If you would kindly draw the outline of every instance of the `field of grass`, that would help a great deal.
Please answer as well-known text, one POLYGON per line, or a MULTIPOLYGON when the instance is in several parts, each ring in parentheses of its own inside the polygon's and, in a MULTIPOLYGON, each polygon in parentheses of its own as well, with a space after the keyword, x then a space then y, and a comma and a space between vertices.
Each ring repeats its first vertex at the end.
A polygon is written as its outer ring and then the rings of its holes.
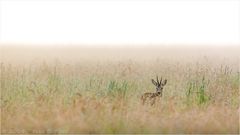
POLYGON ((239 115, 240 111, 239 104, 239 85, 240 84, 239 59, 240 47, 168 47, 117 47, 113 48, 107 47, 56 47, 31 47, 21 46, 15 47, 1 46, 0 55, 0 64, 1 102, 0 106, 1 112, 1 133, 235 133, 239 133, 239 115), (157 75, 169 80, 163 90, 163 96, 157 101, 155 105, 142 105, 140 98, 143 93, 148 92, 155 92, 155 88, 150 79, 155 79, 157 75))

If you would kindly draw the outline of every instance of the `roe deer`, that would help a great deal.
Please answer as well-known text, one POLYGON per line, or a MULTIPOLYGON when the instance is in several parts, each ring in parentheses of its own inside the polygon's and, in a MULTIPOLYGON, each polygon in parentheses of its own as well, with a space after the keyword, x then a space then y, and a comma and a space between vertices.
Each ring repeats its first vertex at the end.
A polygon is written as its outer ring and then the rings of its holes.
POLYGON ((163 87, 164 86, 165 86, 167 82, 166 78, 162 83, 162 76, 160 81, 159 83, 158 77, 157 75, 157 81, 152 80, 154 79, 151 80, 152 82, 156 87, 156 92, 154 93, 144 93, 141 98, 143 104, 146 104, 144 103, 148 100, 151 100, 151 105, 155 104, 156 98, 158 97, 162 97, 163 87))

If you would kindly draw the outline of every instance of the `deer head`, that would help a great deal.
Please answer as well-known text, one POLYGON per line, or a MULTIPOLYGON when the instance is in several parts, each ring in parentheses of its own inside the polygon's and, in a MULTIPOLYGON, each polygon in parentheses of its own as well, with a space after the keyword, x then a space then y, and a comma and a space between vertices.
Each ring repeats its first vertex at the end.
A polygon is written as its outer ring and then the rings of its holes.
POLYGON ((154 79, 152 79, 152 83, 156 86, 156 93, 160 94, 161 97, 162 95, 163 88, 166 84, 167 82, 166 78, 163 82, 162 80, 162 76, 160 81, 159 83, 158 77, 157 75, 156 79, 158 80, 154 81, 154 79))

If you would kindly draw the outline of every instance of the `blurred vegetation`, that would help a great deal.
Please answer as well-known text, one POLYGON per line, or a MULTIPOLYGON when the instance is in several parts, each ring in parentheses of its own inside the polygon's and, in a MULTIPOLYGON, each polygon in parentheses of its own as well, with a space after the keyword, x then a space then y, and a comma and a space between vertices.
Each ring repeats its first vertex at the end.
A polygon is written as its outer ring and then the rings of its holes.
POLYGON ((162 56, 156 57, 146 60, 138 58, 126 59, 114 59, 98 61, 91 57, 88 61, 74 60, 74 64, 64 60, 46 61, 36 61, 21 64, 4 62, 1 63, 1 76, 0 80, 1 86, 1 133, 239 133, 239 73, 237 63, 229 60, 223 60, 219 58, 203 57, 191 58, 193 57, 177 57, 170 55, 172 57, 162 56), (163 89, 163 97, 153 106, 147 105, 142 105, 140 98, 143 93, 148 92, 155 92, 155 87, 150 80, 155 78, 156 74, 169 81, 163 89))

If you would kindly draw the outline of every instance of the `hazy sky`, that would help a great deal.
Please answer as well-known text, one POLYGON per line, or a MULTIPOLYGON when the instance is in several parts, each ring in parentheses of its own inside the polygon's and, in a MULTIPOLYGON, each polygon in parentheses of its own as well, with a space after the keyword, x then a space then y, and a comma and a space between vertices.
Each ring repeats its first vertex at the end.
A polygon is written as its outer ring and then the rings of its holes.
POLYGON ((149 44, 210 44, 214 45, 219 44, 240 44, 240 0, 0 0, 0 43, 31 44, 73 44, 96 45, 111 44, 115 45, 130 44, 142 44, 140 45, 149 44))

